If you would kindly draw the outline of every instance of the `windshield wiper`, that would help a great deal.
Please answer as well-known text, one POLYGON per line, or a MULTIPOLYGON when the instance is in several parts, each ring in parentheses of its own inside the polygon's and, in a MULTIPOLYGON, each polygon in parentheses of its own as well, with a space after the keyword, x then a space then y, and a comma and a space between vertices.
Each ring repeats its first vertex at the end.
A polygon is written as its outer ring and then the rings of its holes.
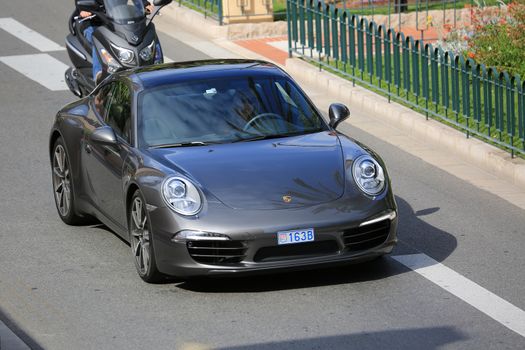
POLYGON ((258 136, 247 138, 243 138, 231 141, 233 142, 231 143, 244 142, 249 142, 253 141, 270 139, 275 138, 284 137, 284 135, 260 135, 262 136, 258 136))
POLYGON ((189 142, 184 142, 178 143, 164 144, 152 146, 149 147, 155 149, 166 148, 185 147, 200 146, 204 146, 212 144, 217 144, 220 142, 210 142, 196 141, 193 141, 189 142))
POLYGON ((287 137, 301 135, 307 133, 301 132, 294 132, 290 133, 275 134, 265 135, 261 135, 253 137, 235 140, 231 142, 233 143, 238 142, 248 142, 260 140, 264 140, 271 139, 287 137))

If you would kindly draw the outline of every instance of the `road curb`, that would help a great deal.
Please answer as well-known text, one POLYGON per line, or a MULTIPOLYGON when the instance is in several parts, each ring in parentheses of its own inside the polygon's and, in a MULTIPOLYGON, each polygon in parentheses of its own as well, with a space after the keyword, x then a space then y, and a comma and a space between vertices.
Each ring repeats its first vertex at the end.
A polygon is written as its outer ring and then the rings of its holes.
POLYGON ((173 25, 181 27, 212 39, 227 38, 227 26, 220 26, 213 18, 206 18, 200 13, 186 8, 174 3, 162 8, 161 13, 163 17, 167 17, 173 25))
POLYGON ((432 119, 426 120, 423 115, 408 108, 394 102, 390 102, 385 98, 358 86, 353 86, 351 82, 325 71, 321 71, 316 67, 298 58, 291 58, 286 61, 286 70, 296 78, 326 90, 330 94, 342 102, 360 109, 375 116, 401 129, 409 135, 422 139, 436 147, 441 147, 459 156, 464 160, 481 168, 520 187, 525 189, 525 161, 518 158, 511 158, 510 154, 475 138, 466 138, 465 134, 432 119))
POLYGON ((190 30, 211 39, 219 39, 238 40, 260 38, 265 38, 277 36, 283 36, 287 35, 287 23, 282 21, 273 22, 245 23, 232 24, 220 26, 217 21, 209 17, 205 18, 203 14, 179 5, 175 3, 170 4, 161 10, 162 15, 168 17, 174 24, 190 30))

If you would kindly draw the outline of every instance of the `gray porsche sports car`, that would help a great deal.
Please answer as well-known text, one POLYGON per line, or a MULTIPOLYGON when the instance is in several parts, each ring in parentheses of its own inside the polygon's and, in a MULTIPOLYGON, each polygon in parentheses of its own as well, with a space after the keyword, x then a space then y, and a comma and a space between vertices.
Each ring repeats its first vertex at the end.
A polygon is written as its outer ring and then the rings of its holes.
POLYGON ((179 63, 136 69, 115 74, 98 86, 90 95, 59 110, 51 131, 49 147, 54 195, 59 216, 66 224, 78 224, 94 216, 129 242, 138 273, 146 282, 155 282, 167 275, 182 277, 310 268, 368 260, 389 253, 396 242, 397 210, 386 168, 380 157, 367 147, 334 130, 350 113, 343 104, 331 104, 328 123, 288 74, 268 62, 249 60, 215 60, 179 63))

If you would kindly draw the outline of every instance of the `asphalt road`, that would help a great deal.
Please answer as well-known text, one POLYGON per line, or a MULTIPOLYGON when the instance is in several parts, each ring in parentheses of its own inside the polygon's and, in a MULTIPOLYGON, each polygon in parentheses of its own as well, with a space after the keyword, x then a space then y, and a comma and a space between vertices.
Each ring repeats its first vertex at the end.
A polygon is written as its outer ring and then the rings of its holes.
MULTIPOLYGON (((189 282, 172 281, 162 285, 149 285, 142 282, 135 272, 129 246, 103 226, 68 227, 59 220, 53 201, 48 152, 48 135, 54 114, 64 104, 75 99, 69 91, 53 91, 2 62, 1 58, 16 55, 40 55, 44 53, 4 30, 0 29, 0 194, 0 318, 32 348, 62 349, 196 349, 209 347, 226 349, 525 349, 525 338, 449 292, 389 257, 365 264, 343 268, 235 279, 218 279, 189 282)), ((525 309, 525 212, 497 197, 474 187, 345 123, 340 129, 376 149, 386 159, 400 209, 399 244, 392 255, 425 254, 521 310, 525 309)), ((1 18, 12 18, 56 43, 63 44, 72 2, 59 1, 1 0, 1 18)), ((165 54, 175 60, 206 58, 204 54, 171 37, 161 35, 165 54)), ((66 51, 50 51, 45 54, 68 65, 66 51)))

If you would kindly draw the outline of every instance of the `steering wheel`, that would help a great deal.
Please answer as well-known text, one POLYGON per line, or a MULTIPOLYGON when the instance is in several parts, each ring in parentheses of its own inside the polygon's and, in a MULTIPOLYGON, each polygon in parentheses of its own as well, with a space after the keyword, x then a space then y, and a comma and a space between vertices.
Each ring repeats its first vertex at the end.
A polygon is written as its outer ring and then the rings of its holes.
POLYGON ((259 130, 261 129, 272 130, 271 126, 277 126, 275 120, 284 120, 282 116, 278 114, 274 113, 262 113, 255 116, 248 121, 243 128, 243 131, 247 131, 251 128, 255 128, 259 130))

